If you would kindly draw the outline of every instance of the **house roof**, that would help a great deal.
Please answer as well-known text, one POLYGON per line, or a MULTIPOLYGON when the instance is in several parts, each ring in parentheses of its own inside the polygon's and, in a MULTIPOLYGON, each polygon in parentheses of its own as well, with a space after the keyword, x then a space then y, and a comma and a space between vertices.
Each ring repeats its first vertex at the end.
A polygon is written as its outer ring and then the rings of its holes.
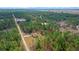
POLYGON ((16 18, 16 21, 26 21, 26 19, 20 18, 16 18))

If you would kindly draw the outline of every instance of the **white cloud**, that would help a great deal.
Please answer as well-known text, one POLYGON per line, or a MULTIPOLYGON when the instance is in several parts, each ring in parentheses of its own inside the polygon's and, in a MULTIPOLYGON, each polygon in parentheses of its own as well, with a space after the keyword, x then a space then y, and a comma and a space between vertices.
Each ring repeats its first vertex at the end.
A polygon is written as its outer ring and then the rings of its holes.
POLYGON ((79 7, 79 1, 77 0, 0 0, 0 7, 79 7))

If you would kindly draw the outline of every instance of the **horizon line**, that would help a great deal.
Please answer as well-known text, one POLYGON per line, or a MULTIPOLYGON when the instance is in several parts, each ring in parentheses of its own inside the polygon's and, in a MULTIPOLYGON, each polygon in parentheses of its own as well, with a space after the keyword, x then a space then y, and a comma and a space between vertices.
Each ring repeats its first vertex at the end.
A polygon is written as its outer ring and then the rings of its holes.
POLYGON ((59 7, 55 6, 57 7, 53 6, 55 7, 0 7, 0 9, 34 9, 35 8, 40 9, 44 9, 48 8, 53 9, 79 9, 79 7, 65 7, 59 6, 61 7, 57 6, 59 7))

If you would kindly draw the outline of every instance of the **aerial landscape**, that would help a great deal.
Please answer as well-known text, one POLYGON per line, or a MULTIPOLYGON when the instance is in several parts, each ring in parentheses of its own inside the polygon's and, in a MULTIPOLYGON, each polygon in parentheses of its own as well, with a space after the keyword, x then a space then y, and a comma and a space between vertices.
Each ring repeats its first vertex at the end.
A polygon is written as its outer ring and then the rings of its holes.
POLYGON ((79 51, 79 9, 78 7, 70 8, 72 7, 66 8, 47 8, 49 7, 45 8, 38 7, 36 8, 24 8, 26 9, 17 8, 19 9, 15 8, 0 8, 0 51, 79 51))

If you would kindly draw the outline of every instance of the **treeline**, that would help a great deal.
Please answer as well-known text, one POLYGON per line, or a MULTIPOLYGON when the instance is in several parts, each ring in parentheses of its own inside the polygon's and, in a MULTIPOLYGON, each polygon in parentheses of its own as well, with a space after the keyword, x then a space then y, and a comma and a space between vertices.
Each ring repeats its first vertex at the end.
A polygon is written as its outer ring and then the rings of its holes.
POLYGON ((26 20, 35 20, 36 18, 37 20, 49 20, 51 22, 51 21, 68 21, 70 23, 69 21, 73 21, 72 24, 74 24, 74 22, 75 22, 75 25, 76 23, 78 24, 79 21, 79 15, 76 15, 76 14, 69 14, 69 13, 56 13, 56 12, 48 12, 48 11, 28 11, 26 10, 25 12, 14 12, 14 13, 16 17, 19 17, 19 18, 25 18, 26 20), (74 20, 75 20, 75 21, 74 20))
POLYGON ((15 25, 15 23, 13 17, 11 15, 13 14, 6 12, 2 12, 4 13, 0 12, 0 50, 3 51, 19 51, 23 50, 22 46, 20 45, 22 45, 20 36, 18 31, 15 25))
POLYGON ((5 18, 7 19, 3 18, 1 19, 0 20, 0 30, 5 30, 10 28, 15 27, 15 26, 14 22, 12 18, 5 18))
POLYGON ((4 11, 0 11, 0 19, 5 18, 5 19, 8 18, 12 18, 12 13, 7 11, 6 12, 4 11))
POLYGON ((52 51, 78 51, 79 49, 79 35, 73 34, 74 33, 64 32, 55 31, 53 32, 49 32, 51 33, 47 32, 45 33, 44 38, 42 37, 39 38, 38 36, 35 40, 36 44, 35 42, 35 50, 39 50, 38 51, 40 50, 45 51, 43 50, 49 51, 47 50, 52 51))
POLYGON ((3 51, 21 51, 22 50, 21 45, 21 39, 17 29, 16 28, 12 28, 4 31, 0 31, 0 50, 3 51))

